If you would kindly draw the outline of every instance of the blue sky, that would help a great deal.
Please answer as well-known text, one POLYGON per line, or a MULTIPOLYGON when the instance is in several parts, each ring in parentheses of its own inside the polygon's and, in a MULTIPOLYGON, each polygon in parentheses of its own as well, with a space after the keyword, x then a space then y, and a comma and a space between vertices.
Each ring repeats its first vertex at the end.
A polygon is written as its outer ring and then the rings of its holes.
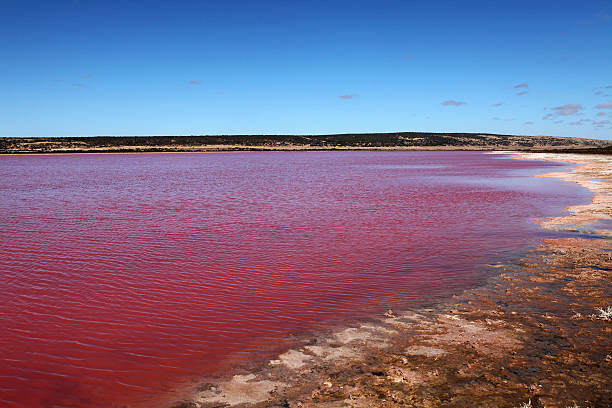
POLYGON ((312 133, 406 131, 487 132, 517 134, 575 136, 612 139, 612 2, 607 1, 330 1, 128 1, 60 0, 35 1, 3 0, 0 5, 0 136, 45 136, 312 133))

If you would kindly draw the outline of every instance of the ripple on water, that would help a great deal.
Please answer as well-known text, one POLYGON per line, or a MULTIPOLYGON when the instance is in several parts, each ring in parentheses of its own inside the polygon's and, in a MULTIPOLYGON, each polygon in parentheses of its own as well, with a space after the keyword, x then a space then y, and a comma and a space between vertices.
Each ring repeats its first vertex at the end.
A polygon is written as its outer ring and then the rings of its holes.
POLYGON ((316 330, 387 309, 433 301, 479 283, 489 275, 482 265, 518 254, 538 240, 537 228, 527 218, 557 215, 565 205, 586 202, 590 196, 573 184, 529 176, 562 166, 554 163, 504 160, 479 152, 295 152, 271 153, 9 156, 0 159, 0 237, 3 278, 0 283, 0 402, 6 407, 107 406, 154 400, 169 392, 176 384, 219 371, 234 358, 247 359, 275 348, 290 334, 316 330))

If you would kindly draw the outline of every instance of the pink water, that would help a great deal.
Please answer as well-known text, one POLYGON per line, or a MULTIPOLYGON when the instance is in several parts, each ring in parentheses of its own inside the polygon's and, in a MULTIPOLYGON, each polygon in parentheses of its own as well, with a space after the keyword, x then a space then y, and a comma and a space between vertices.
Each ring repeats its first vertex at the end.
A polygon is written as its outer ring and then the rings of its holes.
POLYGON ((529 175, 559 169, 561 164, 515 160, 477 152, 298 152, 268 153, 0 156, 0 407, 75 407, 146 406, 162 399, 180 384, 222 371, 229 362, 251 359, 282 344, 288 335, 318 330, 352 319, 365 318, 386 309, 431 302, 482 282, 491 274, 483 264, 514 257, 537 242, 540 232, 527 218, 559 214, 565 205, 588 201, 588 193, 571 184, 529 175))

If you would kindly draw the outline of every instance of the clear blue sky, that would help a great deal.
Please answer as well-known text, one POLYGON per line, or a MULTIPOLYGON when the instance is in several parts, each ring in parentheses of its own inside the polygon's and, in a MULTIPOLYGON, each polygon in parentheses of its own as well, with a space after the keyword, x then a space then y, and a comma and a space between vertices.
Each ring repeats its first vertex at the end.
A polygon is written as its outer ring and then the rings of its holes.
POLYGON ((519 134, 575 136, 612 139, 612 1, 331 1, 223 1, 3 0, 0 4, 0 136, 50 136, 283 133, 313 133, 405 131, 489 132, 519 134))

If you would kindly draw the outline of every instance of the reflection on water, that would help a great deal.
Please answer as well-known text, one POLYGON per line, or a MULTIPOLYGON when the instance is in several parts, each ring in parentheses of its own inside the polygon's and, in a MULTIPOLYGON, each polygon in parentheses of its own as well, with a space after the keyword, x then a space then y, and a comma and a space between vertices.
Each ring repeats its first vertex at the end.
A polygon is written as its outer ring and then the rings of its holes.
POLYGON ((557 215, 566 204, 586 202, 590 196, 573 184, 528 175, 560 168, 559 164, 496 159, 495 155, 472 152, 295 152, 273 153, 5 156, 0 158, 0 230, 2 279, 0 283, 0 402, 5 407, 104 406, 150 401, 171 390, 175 384, 222 370, 229 360, 250 358, 276 346, 290 333, 305 332, 376 313, 384 309, 431 301, 475 285, 488 276, 481 264, 515 255, 537 241, 537 228, 527 218, 557 215))

